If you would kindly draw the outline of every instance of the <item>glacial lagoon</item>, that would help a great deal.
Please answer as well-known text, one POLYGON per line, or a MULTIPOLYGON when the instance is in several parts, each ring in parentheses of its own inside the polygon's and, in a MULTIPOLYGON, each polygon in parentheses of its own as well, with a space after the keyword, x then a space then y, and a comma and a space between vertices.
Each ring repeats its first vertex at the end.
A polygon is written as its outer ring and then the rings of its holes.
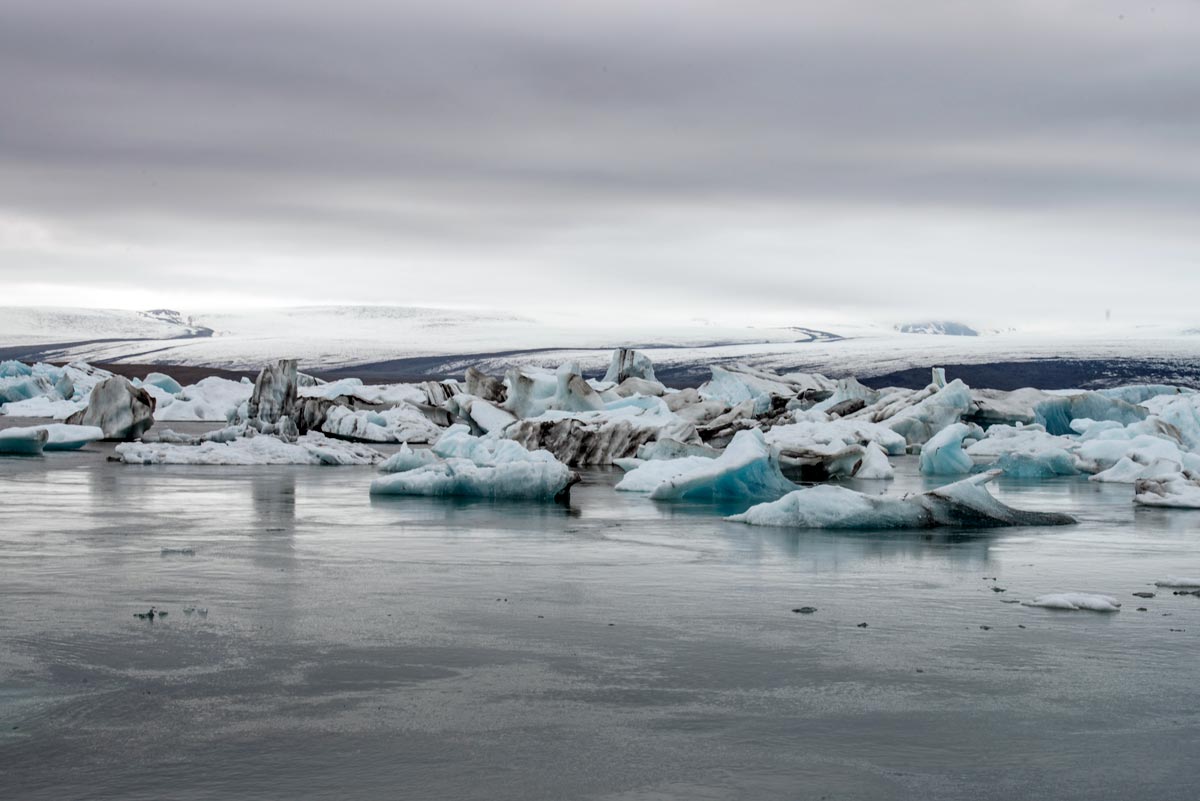
MULTIPOLYGON (((1152 586, 1156 578, 1200 573, 1200 512, 1134 507, 1130 485, 1100 484, 1080 476, 1034 481, 1001 478, 990 486, 997 498, 1018 508, 1071 513, 1079 526, 978 531, 836 532, 746 526, 721 520, 750 503, 662 502, 612 490, 621 470, 585 469, 567 505, 368 495, 374 468, 140 466, 109 462, 113 445, 99 442, 77 452, 0 459, 0 797, 16 799, 403 798, 490 799, 962 799, 1116 799, 1193 797, 1200 775, 1199 598, 1152 586), (1107 593, 1123 604, 1119 613, 1059 612, 1013 602, 1065 590, 1107 593), (152 605, 169 616, 139 620, 152 605)), ((860 490, 900 494, 946 483, 918 474, 915 457, 897 457, 895 482, 843 482, 860 490)))

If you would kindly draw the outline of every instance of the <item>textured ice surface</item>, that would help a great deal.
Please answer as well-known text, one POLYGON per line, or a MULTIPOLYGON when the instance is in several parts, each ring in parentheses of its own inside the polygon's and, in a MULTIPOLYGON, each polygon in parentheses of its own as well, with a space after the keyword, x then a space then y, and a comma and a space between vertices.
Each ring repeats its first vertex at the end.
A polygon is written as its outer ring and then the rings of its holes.
POLYGON ((395 442, 428 443, 437 439, 442 430, 427 418, 419 409, 405 404, 378 411, 368 410, 355 410, 342 406, 333 406, 328 411, 320 429, 327 434, 343 438, 382 443, 395 442))
POLYGON ((1200 509, 1200 478, 1189 472, 1179 471, 1157 478, 1142 478, 1134 481, 1134 503, 1146 506, 1154 506, 1190 509, 1200 509))
POLYGON ((1121 604, 1111 596, 1072 592, 1061 592, 1042 595, 1024 603, 1025 606, 1071 611, 1083 610, 1101 612, 1116 612, 1120 610, 1121 604))
POLYGON ((154 416, 155 420, 161 422, 226 421, 244 403, 248 401, 253 390, 253 384, 248 381, 236 381, 213 376, 202 379, 195 384, 184 387, 178 392, 165 399, 158 398, 154 416))
POLYGON ((768 444, 759 430, 745 430, 737 433, 722 454, 714 459, 693 456, 681 459, 649 461, 626 474, 616 488, 635 491, 649 491, 651 498, 661 500, 692 498, 697 499, 722 498, 752 498, 775 497, 795 489, 795 485, 784 477, 781 471, 777 451, 768 444))
POLYGON ((1018 510, 997 501, 983 486, 1000 472, 992 471, 920 494, 901 497, 874 496, 835 486, 819 486, 795 491, 776 501, 755 506, 744 513, 727 519, 754 525, 841 529, 917 529, 948 526, 976 528, 1010 526, 1060 525, 1075 523, 1074 519, 1066 515, 1018 510))
POLYGON ((87 407, 71 415, 65 421, 73 425, 96 426, 102 429, 106 439, 130 439, 138 437, 153 426, 155 402, 146 389, 135 387, 124 377, 112 376, 98 383, 91 391, 87 407))
POLYGON ((0 454, 17 455, 36 455, 42 453, 48 438, 46 430, 42 428, 11 428, 0 430, 0 454))
POLYGON ((970 473, 974 465, 972 458, 963 450, 963 440, 974 433, 972 427, 962 423, 954 423, 936 433, 922 448, 919 460, 919 468, 922 473, 932 475, 962 475, 970 473))
POLYGON ((1195 588, 1200 588, 1200 577, 1168 576, 1167 577, 1156 581, 1155 585, 1160 587, 1186 589, 1195 588))
POLYGON ((116 447, 116 455, 127 464, 219 465, 370 465, 379 463, 384 458, 382 454, 364 445, 330 438, 316 432, 310 432, 300 437, 294 442, 287 442, 270 435, 253 436, 253 429, 248 429, 248 434, 229 441, 206 441, 197 445, 161 443, 124 443, 116 447))
POLYGON ((513 441, 496 437, 473 437, 465 426, 454 426, 446 431, 430 451, 434 458, 409 451, 401 451, 380 467, 389 473, 372 481, 370 492, 377 495, 467 496, 494 499, 553 499, 578 480, 578 476, 546 451, 529 451, 513 441))

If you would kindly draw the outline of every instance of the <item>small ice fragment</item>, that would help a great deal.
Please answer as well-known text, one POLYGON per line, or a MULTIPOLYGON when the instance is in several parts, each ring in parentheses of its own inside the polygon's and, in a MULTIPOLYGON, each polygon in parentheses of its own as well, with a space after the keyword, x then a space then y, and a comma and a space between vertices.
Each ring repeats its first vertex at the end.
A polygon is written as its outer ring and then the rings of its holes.
POLYGON ((1116 599, 1108 596, 1093 594, 1064 592, 1066 593, 1054 593, 1038 596, 1033 601, 1025 602, 1026 606, 1075 611, 1084 610, 1102 612, 1118 612, 1121 605, 1116 599))

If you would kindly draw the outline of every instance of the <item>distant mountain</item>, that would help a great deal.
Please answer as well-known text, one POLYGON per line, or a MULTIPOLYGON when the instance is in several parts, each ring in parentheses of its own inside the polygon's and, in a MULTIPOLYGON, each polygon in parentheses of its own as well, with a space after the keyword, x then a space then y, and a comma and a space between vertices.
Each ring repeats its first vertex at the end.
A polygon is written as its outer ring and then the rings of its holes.
POLYGON ((979 335, 978 331, 962 323, 951 321, 928 321, 916 323, 907 323, 895 327, 900 333, 974 337, 979 335))

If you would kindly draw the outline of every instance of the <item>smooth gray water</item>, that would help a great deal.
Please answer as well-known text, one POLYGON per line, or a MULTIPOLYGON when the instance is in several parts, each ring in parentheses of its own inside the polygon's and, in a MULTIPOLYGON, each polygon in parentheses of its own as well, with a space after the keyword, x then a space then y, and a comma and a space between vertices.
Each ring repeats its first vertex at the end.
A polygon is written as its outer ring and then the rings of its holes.
MULTIPOLYGON (((1200 702, 1197 694, 1200 599, 1160 590, 1151 601, 1130 597, 1165 574, 1200 574, 1200 513, 1134 509, 1129 488, 1071 479, 1000 483, 995 492, 1012 505, 1076 513, 1079 527, 980 534, 840 534, 754 528, 720 521, 734 507, 662 503, 610 490, 618 473, 590 471, 568 506, 368 498, 372 469, 143 467, 105 462, 110 445, 78 453, 0 459, 0 799, 855 799, 1194 799, 1200 785, 1200 702), (1059 613, 1001 602, 1056 590, 1103 591, 1125 603, 1118 614, 1059 613), (153 624, 132 616, 153 604, 171 613, 153 624), (209 609, 206 618, 182 612, 192 604, 209 609), (163 548, 193 548, 194 556, 161 553, 163 548)), ((890 493, 925 486, 908 459, 890 493)))

